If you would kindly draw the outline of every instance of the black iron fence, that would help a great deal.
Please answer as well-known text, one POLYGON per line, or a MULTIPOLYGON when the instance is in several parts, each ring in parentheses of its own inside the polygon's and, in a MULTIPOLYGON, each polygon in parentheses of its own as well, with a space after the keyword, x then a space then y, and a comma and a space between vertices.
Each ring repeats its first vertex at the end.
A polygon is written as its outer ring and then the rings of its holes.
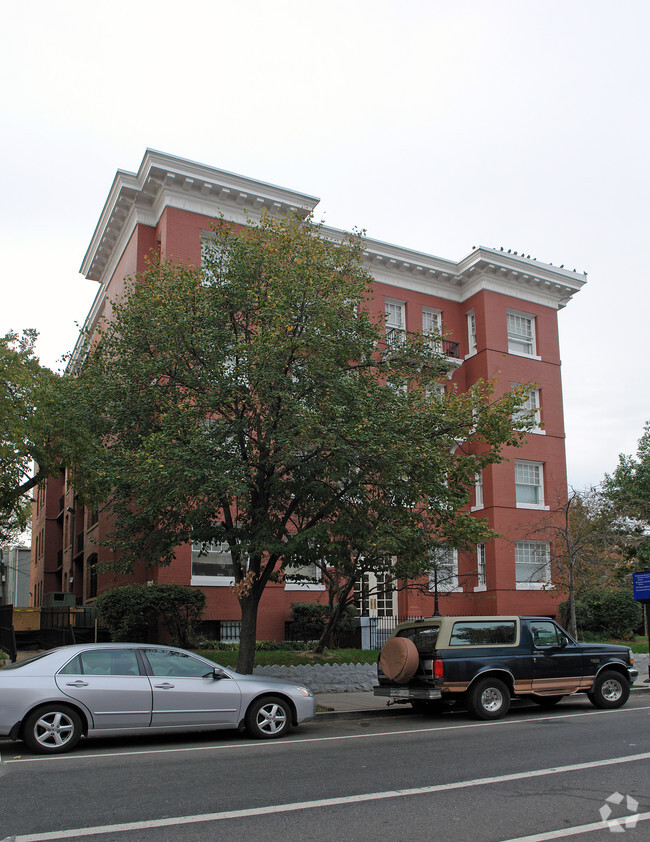
POLYGON ((403 622, 412 621, 421 619, 420 617, 398 616, 387 616, 383 617, 369 617, 359 618, 362 625, 362 649, 380 650, 386 642, 395 629, 397 625, 403 622), (366 630, 366 634, 364 634, 364 625, 366 630))
POLYGON ((83 606, 81 607, 67 607, 45 608, 41 609, 40 628, 40 646, 45 649, 68 644, 93 642, 97 633, 99 639, 106 639, 104 634, 100 635, 96 625, 96 609, 92 606, 83 606))
MULTIPOLYGON (((421 619, 420 617, 396 616, 372 617, 365 616, 357 618, 357 625, 355 629, 348 632, 339 632, 336 636, 335 645, 340 648, 349 648, 377 650, 381 649, 398 624, 403 622, 421 619)), ((292 621, 285 621, 285 640, 289 641, 306 639, 294 630, 292 621)))

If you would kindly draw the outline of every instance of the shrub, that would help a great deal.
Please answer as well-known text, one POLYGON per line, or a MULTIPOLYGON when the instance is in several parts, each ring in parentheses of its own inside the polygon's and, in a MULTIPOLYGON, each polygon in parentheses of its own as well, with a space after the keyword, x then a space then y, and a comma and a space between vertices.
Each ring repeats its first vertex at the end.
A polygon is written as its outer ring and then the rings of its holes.
MULTIPOLYGON (((577 624, 581 633, 625 640, 632 639, 643 622, 642 611, 640 604, 635 602, 631 590, 615 589, 608 590, 594 589, 583 593, 576 601, 576 610, 577 624)), ((567 604, 566 602, 560 605, 561 617, 566 618, 567 604)))
POLYGON ((191 644, 194 628, 199 620, 205 605, 206 598, 204 592, 187 586, 158 584, 149 585, 133 584, 110 589, 98 596, 95 604, 100 620, 109 630, 112 641, 149 642, 156 634, 155 627, 159 621, 168 632, 172 644, 185 647, 191 644))
MULTIPOLYGON (((291 617, 292 621, 291 634, 294 639, 306 641, 316 641, 320 639, 329 617, 329 607, 325 604, 300 602, 291 604, 291 617)), ((338 635, 342 633, 353 631, 356 626, 356 610, 350 605, 345 608, 333 634, 334 645, 336 646, 338 635)))

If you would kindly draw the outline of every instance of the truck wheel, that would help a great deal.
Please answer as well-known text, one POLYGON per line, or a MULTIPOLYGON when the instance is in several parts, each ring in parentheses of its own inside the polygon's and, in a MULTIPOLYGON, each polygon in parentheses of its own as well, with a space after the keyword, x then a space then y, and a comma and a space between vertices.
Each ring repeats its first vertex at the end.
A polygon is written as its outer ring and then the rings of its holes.
POLYGON ((591 703, 596 707, 603 709, 614 709, 623 706, 628 700, 630 693, 630 686, 628 681, 618 672, 611 670, 600 673, 596 680, 592 689, 587 695, 591 703))
POLYGON ((495 678, 485 678, 474 683, 467 692, 466 696, 468 709, 477 718, 486 720, 497 719, 505 716, 510 706, 510 694, 505 682, 495 678))

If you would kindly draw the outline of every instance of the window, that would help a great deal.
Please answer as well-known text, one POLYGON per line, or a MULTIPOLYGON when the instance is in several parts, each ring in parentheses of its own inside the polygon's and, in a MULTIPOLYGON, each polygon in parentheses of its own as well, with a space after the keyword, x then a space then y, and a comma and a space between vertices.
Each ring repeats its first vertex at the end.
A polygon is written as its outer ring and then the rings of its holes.
POLYGON ((385 324, 386 334, 387 345, 396 344, 402 341, 405 329, 405 303, 386 299, 385 302, 385 312, 386 320, 385 324))
POLYGON ((541 588, 550 583, 550 551, 549 544, 545 542, 527 541, 517 541, 515 545, 515 573, 517 589, 529 589, 541 588))
POLYGON ((515 460, 515 476, 516 504, 518 508, 533 508, 540 509, 544 508, 543 479, 543 467, 542 463, 515 460))
POLYGON ((478 591, 486 589, 486 567, 485 544, 482 543, 477 545, 477 585, 474 590, 478 591))
POLYGON ((473 510, 481 509, 484 507, 483 486, 483 481, 482 472, 480 472, 475 475, 475 504, 473 510))
POLYGON ((472 311, 467 314, 468 336, 468 356, 475 354, 477 350, 476 320, 474 311, 472 311))
POLYGON ((169 650, 147 649, 145 655, 151 667, 153 676, 185 677, 190 678, 203 678, 212 675, 212 669, 210 665, 180 651, 169 650))
POLYGON ((508 353, 529 356, 535 356, 536 352, 535 345, 535 320, 533 316, 512 311, 508 311, 507 315, 508 353))
POLYGON ((429 573, 429 591, 448 592, 453 592, 459 590, 458 583, 458 559, 456 550, 441 544, 436 547, 431 551, 430 556, 432 567, 429 573))
POLYGON ((431 348, 440 354, 442 351, 442 343, 441 339, 442 329, 442 315, 440 311, 429 308, 423 307, 422 314, 422 331, 423 335, 431 337, 431 348))
POLYGON ((285 590, 324 590, 322 583, 322 573, 320 567, 312 563, 313 564, 297 565, 285 568, 285 590))
POLYGON ((398 637, 405 637, 412 640, 420 654, 434 654, 440 627, 439 625, 432 625, 430 626, 422 626, 406 628, 399 631, 396 635, 398 637))
POLYGON ((553 622, 547 621, 535 621, 530 623, 530 628, 534 643, 536 647, 559 647, 566 643, 567 638, 553 622))
MULTIPOLYGON (((519 422, 528 422, 532 420, 534 425, 531 432, 540 433, 544 432, 541 428, 540 403, 540 389, 531 389, 527 394, 524 402, 518 410, 513 415, 513 423, 516 428, 519 422)), ((512 390, 519 388, 520 384, 512 384, 512 390)))
POLYGON ((449 641, 449 646, 479 646, 502 645, 512 645, 516 643, 517 633, 516 622, 512 620, 505 620, 483 621, 459 621, 454 623, 449 641))
POLYGON ((127 649, 108 649, 83 652, 71 660, 60 670, 60 674, 73 675, 81 675, 140 676, 140 671, 135 651, 127 649))
POLYGON ((228 542, 213 541, 208 544, 192 543, 192 576, 191 585, 229 585, 234 583, 234 573, 232 563, 232 556, 228 542))

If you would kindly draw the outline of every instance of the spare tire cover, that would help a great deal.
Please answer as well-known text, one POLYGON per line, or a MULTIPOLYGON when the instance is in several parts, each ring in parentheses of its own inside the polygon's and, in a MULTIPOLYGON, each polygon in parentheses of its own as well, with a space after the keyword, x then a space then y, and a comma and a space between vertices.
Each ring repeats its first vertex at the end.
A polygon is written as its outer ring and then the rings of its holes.
POLYGON ((387 677, 397 683, 405 683, 409 681, 417 670, 419 663, 419 656, 416 646, 411 639, 403 637, 395 637, 389 639, 381 650, 379 661, 380 668, 387 677))

